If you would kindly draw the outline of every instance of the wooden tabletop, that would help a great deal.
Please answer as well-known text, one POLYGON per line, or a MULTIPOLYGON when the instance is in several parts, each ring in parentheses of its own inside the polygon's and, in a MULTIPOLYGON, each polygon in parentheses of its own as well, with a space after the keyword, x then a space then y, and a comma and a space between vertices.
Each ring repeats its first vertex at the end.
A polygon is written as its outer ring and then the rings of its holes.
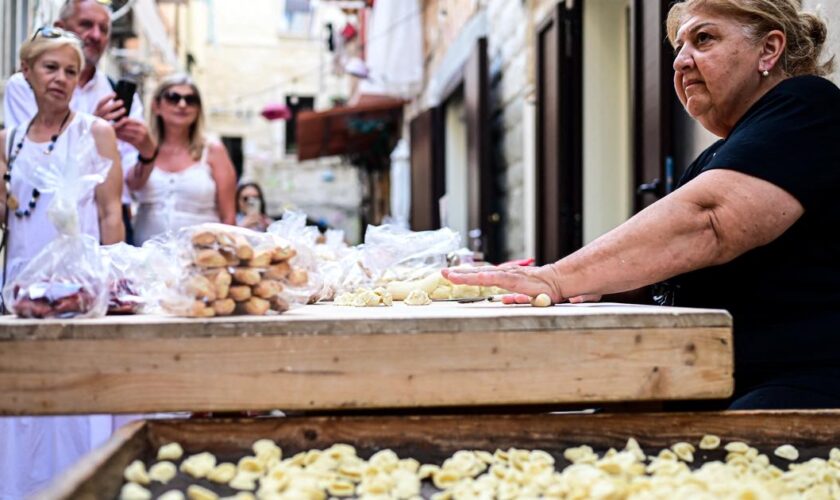
POLYGON ((545 308, 488 303, 462 304, 448 302, 414 307, 398 303, 393 307, 357 308, 320 304, 296 309, 280 316, 195 319, 148 316, 118 316, 92 320, 26 320, 10 317, 0 319, 0 414, 115 413, 186 410, 197 411, 414 407, 634 401, 728 397, 732 391, 732 319, 725 311, 610 304, 561 305, 545 308))

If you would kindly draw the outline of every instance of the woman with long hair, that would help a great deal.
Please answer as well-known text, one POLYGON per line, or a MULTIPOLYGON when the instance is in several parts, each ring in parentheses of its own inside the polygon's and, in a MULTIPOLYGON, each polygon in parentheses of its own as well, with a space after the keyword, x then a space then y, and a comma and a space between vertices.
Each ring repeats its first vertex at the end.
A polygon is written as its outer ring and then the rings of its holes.
POLYGON ((158 144, 157 153, 150 158, 142 158, 140 162, 127 176, 126 184, 135 194, 139 204, 135 222, 135 242, 139 244, 166 231, 201 223, 216 222, 235 224, 236 210, 235 202, 236 176, 230 157, 222 143, 205 137, 203 128, 204 120, 201 96, 197 86, 189 76, 179 74, 168 77, 161 82, 154 94, 151 107, 151 131, 158 144))
POLYGON ((236 195, 237 205, 237 215, 236 217, 237 225, 257 231, 265 231, 273 220, 266 215, 266 204, 262 189, 257 183, 251 182, 242 184, 238 187, 236 195))

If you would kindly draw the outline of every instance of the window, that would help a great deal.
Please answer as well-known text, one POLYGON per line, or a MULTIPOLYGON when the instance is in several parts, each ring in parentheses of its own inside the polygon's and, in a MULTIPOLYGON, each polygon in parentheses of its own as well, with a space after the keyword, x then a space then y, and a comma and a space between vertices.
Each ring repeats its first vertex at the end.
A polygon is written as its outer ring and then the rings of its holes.
POLYGON ((0 50, 0 79, 6 79, 17 70, 18 52, 21 42, 28 36, 30 19, 30 0, 9 0, 0 2, 0 50))
POLYGON ((281 24, 281 33, 305 36, 310 34, 312 25, 312 8, 310 0, 285 0, 284 5, 283 18, 281 24))
POLYGON ((285 128, 285 136, 286 154, 292 154, 296 153, 297 149, 296 133, 297 117, 300 111, 310 110, 314 109, 315 97, 305 96, 300 96, 292 95, 286 97, 286 105, 291 112, 291 118, 286 121, 285 128))

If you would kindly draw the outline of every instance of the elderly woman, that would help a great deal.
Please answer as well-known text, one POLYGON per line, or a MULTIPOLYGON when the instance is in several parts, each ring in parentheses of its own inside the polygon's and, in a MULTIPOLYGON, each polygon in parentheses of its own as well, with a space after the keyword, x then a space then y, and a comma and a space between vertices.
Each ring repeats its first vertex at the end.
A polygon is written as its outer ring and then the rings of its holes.
POLYGON ((155 91, 152 103, 152 131, 159 148, 151 158, 141 160, 127 175, 126 184, 136 195, 139 205, 135 221, 135 243, 140 244, 159 234, 186 226, 209 222, 220 222, 233 225, 236 221, 235 191, 236 187, 236 173, 227 151, 221 142, 208 140, 204 135, 202 101, 198 88, 188 75, 173 75, 163 80, 155 91))
POLYGON ((733 313, 736 363, 736 398, 731 408, 783 408, 840 407, 840 246, 834 233, 840 226, 840 214, 836 202, 840 188, 840 89, 823 77, 831 67, 820 62, 827 27, 814 16, 803 12, 797 0, 688 0, 673 6, 668 17, 668 36, 675 49, 675 90, 686 111, 698 122, 721 139, 700 155, 683 176, 678 189, 579 251, 555 263, 538 268, 455 270, 446 274, 455 283, 497 285, 521 294, 507 297, 507 302, 523 303, 536 294, 548 293, 554 302, 585 300, 588 296, 622 292, 667 280, 667 295, 673 305, 724 308, 733 313))
MULTIPOLYGON (((41 193, 18 175, 18 170, 45 161, 66 169, 71 161, 82 163, 74 165, 83 173, 98 160, 94 154, 110 159, 112 163, 105 180, 95 190, 93 196, 82 199, 78 204, 80 230, 99 239, 105 245, 123 240, 121 204, 122 175, 114 131, 108 123, 91 115, 71 111, 69 106, 84 62, 81 41, 74 35, 57 28, 42 28, 20 48, 20 57, 24 76, 33 90, 37 104, 37 112, 31 120, 13 129, 0 131, 0 170, 5 178, 0 188, 0 214, 5 222, 6 262, 4 274, 11 281, 21 267, 59 234, 46 215, 52 193, 41 193), (77 151, 92 150, 91 157, 79 158, 77 151), (95 147, 87 148, 91 141, 95 147)), ((0 417, 0 498, 21 498, 46 484, 55 474, 73 463, 109 435, 111 430, 111 417, 74 416, 70 417, 0 417)))

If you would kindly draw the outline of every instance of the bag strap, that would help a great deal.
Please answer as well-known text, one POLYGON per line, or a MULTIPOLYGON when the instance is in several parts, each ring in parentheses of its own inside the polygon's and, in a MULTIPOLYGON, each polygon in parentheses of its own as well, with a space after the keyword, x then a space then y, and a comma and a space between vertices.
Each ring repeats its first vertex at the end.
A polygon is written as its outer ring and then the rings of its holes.
MULTIPOLYGON (((8 250, 7 245, 9 237, 9 217, 10 207, 6 204, 4 215, 3 234, 2 241, 0 241, 0 250, 3 254, 3 264, 2 268, 3 286, 5 288, 7 277, 7 272, 8 250)), ((14 144, 18 127, 14 127, 10 132, 11 134, 8 148, 6 156, 7 168, 10 161, 11 152, 14 144)), ((5 302, 0 299, 0 311, 3 314, 7 314, 10 312, 6 306, 5 302)), ((6 203, 11 193, 6 193, 7 198, 6 203)))

